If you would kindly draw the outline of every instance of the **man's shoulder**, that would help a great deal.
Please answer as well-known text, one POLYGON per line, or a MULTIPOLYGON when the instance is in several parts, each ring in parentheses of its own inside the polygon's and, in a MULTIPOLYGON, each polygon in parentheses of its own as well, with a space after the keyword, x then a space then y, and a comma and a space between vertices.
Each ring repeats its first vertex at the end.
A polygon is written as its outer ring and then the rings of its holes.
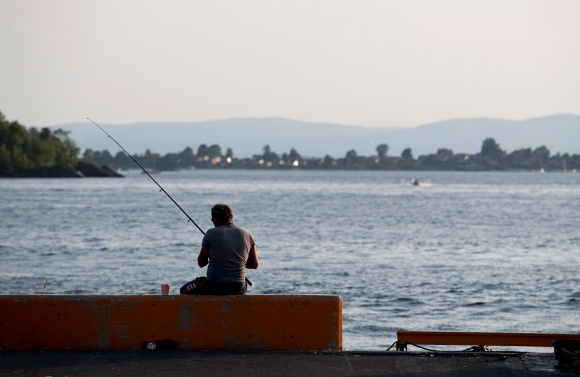
POLYGON ((211 228, 206 231, 206 235, 214 233, 219 232, 219 228, 213 227, 215 228, 211 228))
POLYGON ((215 227, 207 230, 205 235, 204 238, 211 240, 219 239, 219 238, 223 237, 224 233, 224 231, 223 227, 215 227))
POLYGON ((220 236, 232 231, 232 230, 248 236, 253 237, 252 233, 248 230, 242 227, 238 226, 234 224, 235 225, 226 226, 222 226, 214 228, 209 229, 206 233, 206 236, 211 237, 220 236))
POLYGON ((244 232, 248 232, 250 231, 240 226, 234 224, 233 227, 240 230, 244 232))
POLYGON ((235 226, 240 232, 240 233, 244 235, 244 237, 248 237, 247 238, 251 244, 255 244, 256 242, 256 240, 252 233, 248 230, 242 227, 236 226, 235 226))
POLYGON ((228 226, 221 226, 209 229, 206 232, 206 234, 214 235, 215 234, 222 234, 228 231, 235 230, 239 231, 243 233, 250 233, 251 235, 251 232, 244 228, 236 225, 230 225, 228 226))
POLYGON ((252 235, 252 233, 248 230, 242 227, 235 225, 233 226, 241 232, 245 234, 252 235))

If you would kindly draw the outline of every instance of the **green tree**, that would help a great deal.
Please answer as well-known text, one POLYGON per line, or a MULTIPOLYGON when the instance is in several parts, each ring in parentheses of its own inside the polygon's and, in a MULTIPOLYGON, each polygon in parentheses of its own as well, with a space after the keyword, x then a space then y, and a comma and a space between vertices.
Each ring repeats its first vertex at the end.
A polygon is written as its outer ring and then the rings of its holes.
MULTIPOLYGON (((96 164, 103 165, 109 165, 113 163, 114 159, 110 152, 106 149, 99 154, 96 151, 94 155, 94 160, 96 164), (97 156, 99 157, 97 160, 97 156)), ((148 159, 149 159, 153 158, 151 154, 149 154, 148 159)), ((148 148, 147 151, 149 151, 148 148)))
POLYGON ((346 159, 351 160, 357 157, 357 154, 355 150, 353 149, 349 151, 348 151, 345 156, 346 159))
POLYGON ((208 149, 207 145, 205 144, 200 144, 197 151, 197 155, 198 157, 202 157, 209 156, 208 149))
POLYGON ((508 163, 509 165, 518 166, 529 166, 532 160, 532 148, 520 148, 522 149, 512 151, 507 157, 508 163))
POLYGON ((288 157, 291 163, 295 162, 293 161, 298 161, 302 160, 302 158, 300 154, 293 148, 291 148, 290 153, 289 151, 288 157))
POLYGON ((388 150, 388 145, 386 144, 379 144, 376 149, 378 156, 380 159, 384 159, 386 157, 388 150))
POLYGON ((402 159, 408 160, 412 160, 413 158, 412 152, 411 148, 407 148, 405 149, 404 149, 401 155, 402 159))
POLYGON ((120 151, 115 155, 114 160, 114 165, 119 168, 124 169, 129 169, 135 166, 131 158, 124 152, 120 151))
POLYGON ((194 165, 195 161, 195 156, 193 151, 191 147, 186 147, 180 154, 180 156, 181 160, 180 165, 184 167, 190 167, 194 165))
POLYGON ((227 148, 227 150, 225 156, 227 158, 232 158, 233 156, 233 152, 232 148, 227 148))
MULTIPOLYGON (((0 121, 0 144, 3 144, 8 143, 8 139, 10 132, 9 125, 8 127, 8 122, 2 121, 0 121)), ((0 117, 4 115, 0 113, 0 117)))
POLYGON ((32 159, 37 167, 49 167, 55 165, 56 161, 56 157, 57 151, 54 147, 50 139, 48 140, 43 140, 40 138, 40 134, 31 138, 32 144, 32 159))
POLYGON ((49 128, 45 127, 41 129, 40 136, 41 140, 48 140, 51 138, 52 134, 49 128))
POLYGON ((76 162, 77 157, 80 151, 75 142, 68 137, 71 132, 61 129, 56 129, 52 134, 49 140, 56 152, 55 160, 57 164, 62 164, 69 165, 71 168, 76 162))
POLYGON ((534 150, 533 155, 544 159, 546 160, 549 159, 550 155, 550 153, 549 149, 545 146, 540 146, 534 150))
POLYGON ((453 152, 451 149, 441 148, 437 150, 437 155, 442 158, 449 157, 453 156, 453 152))
POLYGON ((11 149, 18 148, 26 150, 31 149, 30 136, 27 131, 26 128, 21 125, 16 121, 14 121, 9 123, 8 127, 9 129, 9 133, 7 145, 11 146, 11 149))
POLYGON ((207 150, 207 154, 210 158, 221 157, 221 148, 219 145, 215 144, 213 145, 211 145, 207 150))
POLYGON ((22 151, 21 147, 16 146, 12 148, 11 158, 13 165, 16 170, 22 170, 32 168, 34 167, 33 163, 29 160, 27 155, 22 151))
MULTIPOLYGON (((11 173, 13 172, 13 168, 11 158, 11 153, 7 150, 6 145, 2 144, 0 144, 0 174, 5 173, 11 173)), ((1 112, 0 116, 2 116, 1 112)))
POLYGON ((495 142, 496 141, 492 138, 488 138, 483 141, 481 150, 481 154, 483 157, 487 157, 493 160, 497 160, 502 157, 504 153, 501 149, 499 144, 495 142))
POLYGON ((92 149, 88 148, 89 149, 86 149, 83 155, 83 160, 86 162, 92 162, 94 157, 94 152, 92 149))
POLYGON ((263 153, 262 158, 263 158, 265 162, 273 162, 271 163, 277 162, 279 158, 277 154, 271 150, 269 145, 265 145, 263 148, 263 153))
POLYGON ((78 154, 79 150, 74 142, 68 136, 69 132, 59 129, 53 132, 48 128, 42 128, 39 133, 36 128, 32 127, 28 129, 16 121, 8 122, 3 114, 0 111, 0 146, 2 146, 2 161, 0 171, 6 174, 14 173, 20 170, 34 169, 39 167, 50 166, 57 164, 65 164, 72 165, 78 154))
POLYGON ((324 158, 323 161, 323 166, 327 168, 331 167, 334 165, 336 165, 336 160, 331 156, 327 154, 324 158))

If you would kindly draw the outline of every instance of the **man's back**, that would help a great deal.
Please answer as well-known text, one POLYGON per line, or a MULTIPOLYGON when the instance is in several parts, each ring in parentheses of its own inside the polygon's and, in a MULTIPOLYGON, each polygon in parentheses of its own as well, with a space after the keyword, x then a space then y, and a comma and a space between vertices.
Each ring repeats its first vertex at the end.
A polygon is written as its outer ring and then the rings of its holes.
POLYGON ((201 245, 209 249, 209 264, 207 272, 207 279, 214 282, 244 282, 246 273, 245 269, 251 247, 257 244, 252 234, 247 229, 233 225, 224 225, 208 230, 201 245))
POLYGON ((180 294, 221 295, 241 295, 246 293, 247 287, 245 279, 245 268, 257 269, 259 265, 259 258, 254 237, 248 230, 234 225, 233 220, 233 212, 230 207, 225 204, 215 204, 211 211, 214 228, 207 231, 202 242, 202 246, 197 259, 198 265, 201 269, 208 265, 207 278, 199 277, 183 285, 180 290, 180 294))

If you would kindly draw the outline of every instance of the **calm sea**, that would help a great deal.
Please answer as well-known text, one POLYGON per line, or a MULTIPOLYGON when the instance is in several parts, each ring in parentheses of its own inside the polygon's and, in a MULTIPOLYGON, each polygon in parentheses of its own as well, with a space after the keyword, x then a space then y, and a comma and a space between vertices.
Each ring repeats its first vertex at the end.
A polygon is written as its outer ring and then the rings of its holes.
MULTIPOLYGON (((339 294, 344 300, 344 348, 382 350, 396 340, 396 330, 544 332, 580 333, 580 174, 421 172, 281 171, 199 171, 163 172, 155 178, 204 230, 211 227, 209 210, 214 203, 227 203, 233 207, 236 223, 252 231, 257 240, 261 263, 260 268, 247 274, 254 284, 248 294, 339 294), (424 183, 417 187, 410 184, 412 177, 424 183)), ((40 294, 44 283, 48 279, 47 294, 158 294, 160 283, 171 283, 173 291, 189 280, 206 273, 195 265, 202 235, 164 194, 145 175, 129 170, 126 179, 0 179, 0 294, 40 294)))

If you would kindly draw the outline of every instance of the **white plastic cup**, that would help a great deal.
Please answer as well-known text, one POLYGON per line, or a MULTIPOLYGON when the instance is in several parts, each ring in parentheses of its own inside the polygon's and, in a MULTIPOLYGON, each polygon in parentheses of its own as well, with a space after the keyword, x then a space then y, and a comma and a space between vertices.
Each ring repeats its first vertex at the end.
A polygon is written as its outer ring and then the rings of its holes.
POLYGON ((170 290, 170 284, 161 284, 161 294, 164 295, 168 295, 170 290))

